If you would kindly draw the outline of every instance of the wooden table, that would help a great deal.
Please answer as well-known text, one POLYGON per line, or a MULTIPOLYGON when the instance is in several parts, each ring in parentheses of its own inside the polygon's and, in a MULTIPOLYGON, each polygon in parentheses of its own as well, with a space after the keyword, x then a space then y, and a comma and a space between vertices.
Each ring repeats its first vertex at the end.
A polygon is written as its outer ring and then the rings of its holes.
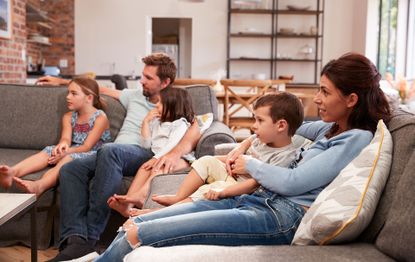
POLYGON ((31 261, 37 261, 37 249, 36 212, 36 205, 35 207, 36 199, 36 194, 29 194, 7 193, 0 193, 0 226, 2 225, 17 215, 25 213, 26 211, 30 210, 31 214, 31 261))

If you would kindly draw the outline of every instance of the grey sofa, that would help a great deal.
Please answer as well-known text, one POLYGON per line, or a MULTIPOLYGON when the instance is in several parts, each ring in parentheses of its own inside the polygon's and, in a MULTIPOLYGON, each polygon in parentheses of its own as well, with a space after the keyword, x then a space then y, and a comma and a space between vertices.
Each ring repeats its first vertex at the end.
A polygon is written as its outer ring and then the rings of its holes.
MULTIPOLYGON (((47 87, 0 84, 0 163, 5 163, 9 165, 13 165, 24 158, 37 152, 48 145, 56 144, 60 136, 61 117, 67 111, 65 97, 68 90, 64 87, 47 87)), ((204 132, 195 149, 196 157, 214 153, 214 145, 222 143, 235 142, 233 135, 227 126, 218 121, 217 101, 213 90, 207 86, 196 86, 186 87, 192 98, 196 114, 204 114, 210 112, 214 113, 214 120, 211 126, 204 132)), ((44 193, 37 201, 37 215, 38 245, 40 249, 45 249, 57 242, 59 235, 59 185, 44 193)), ((0 246, 6 246, 20 243, 30 245, 30 238, 28 234, 30 230, 30 218, 29 213, 16 218, 0 227, 0 246)), ((116 136, 125 116, 125 110, 117 100, 106 97, 108 108, 106 112, 109 119, 112 137, 116 136)), ((114 212, 103 235, 103 244, 114 237, 115 230, 124 219, 114 212)), ((124 182, 118 193, 126 193, 132 178, 124 177, 124 182)), ((36 180, 45 172, 41 171, 24 177, 25 179, 36 180)), ((8 191, 0 187, 0 192, 22 192, 13 186, 8 191)))
MULTIPOLYGON (((357 240, 352 243, 332 246, 252 246, 232 247, 199 245, 195 246, 189 245, 158 248, 144 247, 135 250, 131 255, 126 257, 125 261, 196 261, 200 262, 221 261, 320 261, 415 261, 415 189, 415 115, 400 110, 396 110, 388 126, 394 142, 393 149, 393 161, 388 181, 382 195, 375 214, 370 224, 357 240)), ((176 190, 173 184, 177 187, 184 175, 163 175, 152 180, 152 193, 172 193, 176 190)), ((156 207, 157 204, 148 199, 145 205, 147 207, 156 207)))

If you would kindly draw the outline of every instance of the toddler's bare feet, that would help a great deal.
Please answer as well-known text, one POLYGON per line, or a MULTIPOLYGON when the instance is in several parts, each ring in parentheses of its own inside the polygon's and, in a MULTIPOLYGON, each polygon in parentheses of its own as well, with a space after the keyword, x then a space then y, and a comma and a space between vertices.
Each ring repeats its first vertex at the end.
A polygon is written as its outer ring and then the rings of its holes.
POLYGON ((122 202, 118 200, 113 196, 109 198, 107 202, 110 208, 114 209, 115 210, 121 214, 123 216, 127 218, 129 217, 129 209, 131 208, 131 204, 130 203, 122 202))
POLYGON ((169 206, 174 204, 180 201, 181 199, 175 195, 153 195, 152 198, 152 200, 160 204, 165 206, 169 206))
POLYGON ((6 165, 1 165, 0 168, 0 185, 5 188, 7 189, 8 188, 12 185, 14 174, 15 176, 16 171, 12 168, 6 165))
POLYGON ((129 214, 131 217, 143 215, 154 211, 159 209, 142 209, 132 208, 129 210, 129 214))
POLYGON ((18 187, 27 192, 36 194, 37 197, 41 195, 43 192, 40 185, 38 181, 36 181, 24 180, 20 178, 14 177, 13 179, 18 187))

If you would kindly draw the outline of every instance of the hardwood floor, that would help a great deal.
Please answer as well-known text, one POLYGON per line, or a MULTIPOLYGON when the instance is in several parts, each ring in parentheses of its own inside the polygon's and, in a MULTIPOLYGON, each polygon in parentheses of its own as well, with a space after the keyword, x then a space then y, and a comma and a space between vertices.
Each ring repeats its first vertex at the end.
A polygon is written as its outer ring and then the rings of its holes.
MULTIPOLYGON (((31 249, 27 247, 23 246, 12 246, 10 247, 1 247, 0 250, 0 261, 5 262, 23 262, 30 261, 31 255, 31 249)), ((40 262, 52 259, 53 258, 57 255, 58 251, 59 250, 52 248, 50 248, 46 250, 38 250, 38 261, 40 262)))

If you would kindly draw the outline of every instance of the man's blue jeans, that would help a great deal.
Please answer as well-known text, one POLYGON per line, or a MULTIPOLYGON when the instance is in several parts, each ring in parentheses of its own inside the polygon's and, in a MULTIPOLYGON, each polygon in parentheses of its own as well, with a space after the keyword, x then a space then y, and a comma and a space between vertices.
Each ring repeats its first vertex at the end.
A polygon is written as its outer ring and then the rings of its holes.
MULTIPOLYGON (((138 238, 141 245, 149 245, 154 247, 191 244, 224 245, 228 246, 247 245, 267 245, 290 244, 297 228, 305 212, 301 206, 281 196, 260 188, 253 194, 215 201, 208 201, 204 200, 172 206, 164 209, 135 218, 138 228, 138 238)), ((125 255, 132 251, 132 246, 127 242, 125 232, 121 231, 105 252, 96 261, 121 261, 125 255)))
POLYGON ((60 231, 61 233, 60 244, 70 236, 77 235, 86 239, 97 240, 105 228, 110 214, 110 209, 107 204, 108 198, 118 191, 121 186, 123 176, 134 176, 141 165, 152 157, 152 151, 134 145, 118 144, 111 143, 105 145, 98 150, 97 154, 86 157, 88 158, 74 160, 63 166, 60 171, 60 194, 61 198, 60 209, 60 231))

